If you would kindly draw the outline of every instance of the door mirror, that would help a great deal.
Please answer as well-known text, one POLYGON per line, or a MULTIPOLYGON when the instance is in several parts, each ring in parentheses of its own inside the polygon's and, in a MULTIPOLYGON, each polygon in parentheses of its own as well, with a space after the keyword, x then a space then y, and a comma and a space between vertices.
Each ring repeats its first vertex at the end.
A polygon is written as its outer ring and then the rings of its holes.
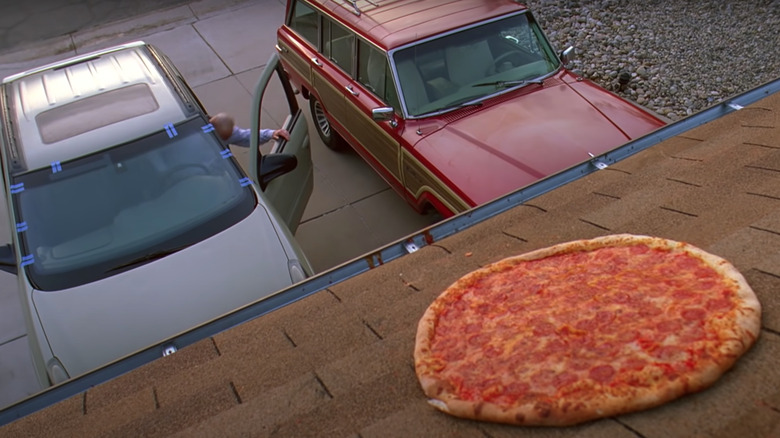
POLYGON ((393 120, 395 115, 393 107, 381 107, 372 109, 372 116, 373 120, 378 121, 388 121, 393 120))
POLYGON ((0 247, 0 270, 5 271, 11 273, 15 275, 18 273, 17 268, 16 258, 14 249, 11 244, 7 244, 0 247))
POLYGON ((278 177, 290 172, 296 168, 298 163, 296 155, 277 153, 273 154, 262 155, 260 159, 259 172, 259 183, 261 190, 265 190, 269 182, 278 177))
POLYGON ((560 53, 560 58, 564 65, 568 64, 569 63, 574 60, 574 48, 571 46, 569 46, 560 53))

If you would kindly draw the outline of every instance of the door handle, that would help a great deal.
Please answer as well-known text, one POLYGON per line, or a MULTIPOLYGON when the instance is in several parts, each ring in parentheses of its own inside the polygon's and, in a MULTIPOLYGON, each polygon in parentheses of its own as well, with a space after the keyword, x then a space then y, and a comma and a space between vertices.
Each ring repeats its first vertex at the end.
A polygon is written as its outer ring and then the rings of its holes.
POLYGON ((281 53, 288 53, 289 51, 288 47, 284 46, 281 46, 277 44, 278 45, 275 45, 276 50, 281 53))
POLYGON ((319 67, 322 67, 323 65, 316 56, 310 59, 313 63, 319 67))
POLYGON ((354 90, 353 86, 351 85, 347 85, 346 88, 353 96, 358 96, 359 94, 359 92, 354 90))

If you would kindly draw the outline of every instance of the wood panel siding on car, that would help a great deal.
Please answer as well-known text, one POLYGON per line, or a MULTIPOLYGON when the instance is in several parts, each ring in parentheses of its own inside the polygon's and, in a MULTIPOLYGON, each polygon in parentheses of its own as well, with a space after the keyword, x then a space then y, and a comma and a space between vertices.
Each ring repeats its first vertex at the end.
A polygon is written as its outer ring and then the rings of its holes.
POLYGON ((417 158, 412 155, 409 151, 402 150, 402 158, 403 180, 408 193, 409 192, 418 203, 426 192, 431 194, 441 202, 451 211, 456 214, 471 208, 468 202, 459 196, 442 181, 422 164, 417 158))

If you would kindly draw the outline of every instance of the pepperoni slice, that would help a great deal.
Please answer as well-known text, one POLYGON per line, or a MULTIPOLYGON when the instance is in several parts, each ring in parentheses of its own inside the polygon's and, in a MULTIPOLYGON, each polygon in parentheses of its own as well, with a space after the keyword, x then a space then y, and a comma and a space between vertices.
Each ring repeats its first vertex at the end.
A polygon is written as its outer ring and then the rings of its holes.
POLYGON ((618 352, 618 347, 614 344, 610 342, 605 342, 595 346, 593 350, 594 352, 603 357, 612 357, 618 352))
POLYGON ((489 345, 483 349, 484 356, 488 358, 494 358, 498 357, 503 354, 503 349, 500 348, 492 345, 489 345))
POLYGON ((545 345, 545 350, 551 353, 558 353, 563 351, 567 351, 568 347, 566 343, 559 339, 553 339, 545 345))
POLYGON ((718 299, 714 299, 708 300, 706 304, 706 308, 711 311, 720 312, 730 311, 734 306, 733 301, 728 298, 720 298, 718 299))
POLYGON ((470 334, 479 332, 482 328, 482 324, 472 323, 469 324, 465 326, 465 333, 470 334))
POLYGON ((627 370, 632 370, 636 371, 641 370, 648 365, 648 362, 642 358, 630 357, 623 361, 623 368, 627 370))
POLYGON ((541 387, 549 386, 554 380, 557 374, 554 370, 547 369, 543 369, 536 372, 530 376, 529 381, 532 386, 541 387))
POLYGON ((533 334, 540 337, 543 336, 547 336, 555 333, 556 329, 555 325, 548 321, 539 321, 534 324, 533 329, 533 334))
POLYGON ((603 325, 611 323, 615 318, 616 317, 614 312, 610 311, 598 311, 595 318, 598 322, 598 323, 603 325))
POLYGON ((694 276, 697 278, 701 279, 714 278, 719 278, 718 274, 714 270, 709 268, 699 267, 694 272, 694 276))
POLYGON ((479 347, 487 343, 491 340, 491 334, 484 332, 478 333, 472 336, 468 337, 467 341, 469 345, 479 347))
POLYGON ((683 332, 679 334, 679 338, 682 343, 690 344, 691 343, 705 339, 707 335, 705 331, 702 327, 697 326, 695 327, 690 327, 686 328, 683 332))
POLYGON ((558 389, 571 384, 575 382, 579 379, 578 375, 574 373, 566 371, 564 371, 556 375, 553 379, 552 384, 558 389))
POLYGON ((589 369, 592 365, 591 361, 586 359, 577 358, 570 360, 567 364, 567 369, 570 369, 574 371, 581 371, 589 369))
POLYGON ((608 383, 612 380, 615 375, 615 369, 611 365, 605 364, 607 365, 601 365, 591 368, 588 374, 591 379, 595 381, 603 384, 608 383))
POLYGON ((599 326, 599 322, 595 319, 582 319, 575 324, 576 329, 580 330, 584 330, 588 331, 593 330, 599 326))
POLYGON ((618 332, 617 336, 617 340, 622 343, 626 344, 639 339, 642 334, 637 330, 632 330, 623 330, 618 332))
POLYGON ((679 320, 664 320, 655 325, 658 331, 665 333, 676 332, 682 329, 683 325, 679 320))
POLYGON ((700 262, 698 259, 688 256, 684 254, 681 254, 674 257, 675 268, 682 272, 696 270, 700 269, 700 262))
POLYGON ((707 316, 707 311, 701 308, 687 308, 682 310, 681 315, 684 319, 691 321, 699 321, 704 320, 707 316))
POLYGON ((663 312, 661 309, 653 305, 646 305, 639 309, 639 316, 644 319, 661 315, 663 312))
POLYGON ((515 381, 504 387, 504 394, 518 396, 518 397, 523 395, 530 391, 530 385, 525 382, 519 382, 515 381))

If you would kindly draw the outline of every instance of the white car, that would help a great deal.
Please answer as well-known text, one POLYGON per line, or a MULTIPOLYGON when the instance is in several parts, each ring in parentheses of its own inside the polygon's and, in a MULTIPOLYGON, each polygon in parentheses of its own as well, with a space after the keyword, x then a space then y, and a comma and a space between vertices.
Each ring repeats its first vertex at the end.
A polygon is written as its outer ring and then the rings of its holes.
POLYGON ((270 60, 257 86, 252 127, 256 133, 264 89, 275 79, 289 104, 289 115, 283 123, 291 138, 275 142, 269 155, 257 153, 257 135, 253 136, 248 177, 209 123, 209 116, 171 62, 153 46, 138 42, 84 55, 5 78, 1 90, 3 179, 13 237, 0 256, 3 270, 16 273, 36 371, 41 383, 48 386, 82 374, 178 334, 280 290, 313 274, 293 235, 313 188, 313 175, 306 123, 275 56, 270 60))

